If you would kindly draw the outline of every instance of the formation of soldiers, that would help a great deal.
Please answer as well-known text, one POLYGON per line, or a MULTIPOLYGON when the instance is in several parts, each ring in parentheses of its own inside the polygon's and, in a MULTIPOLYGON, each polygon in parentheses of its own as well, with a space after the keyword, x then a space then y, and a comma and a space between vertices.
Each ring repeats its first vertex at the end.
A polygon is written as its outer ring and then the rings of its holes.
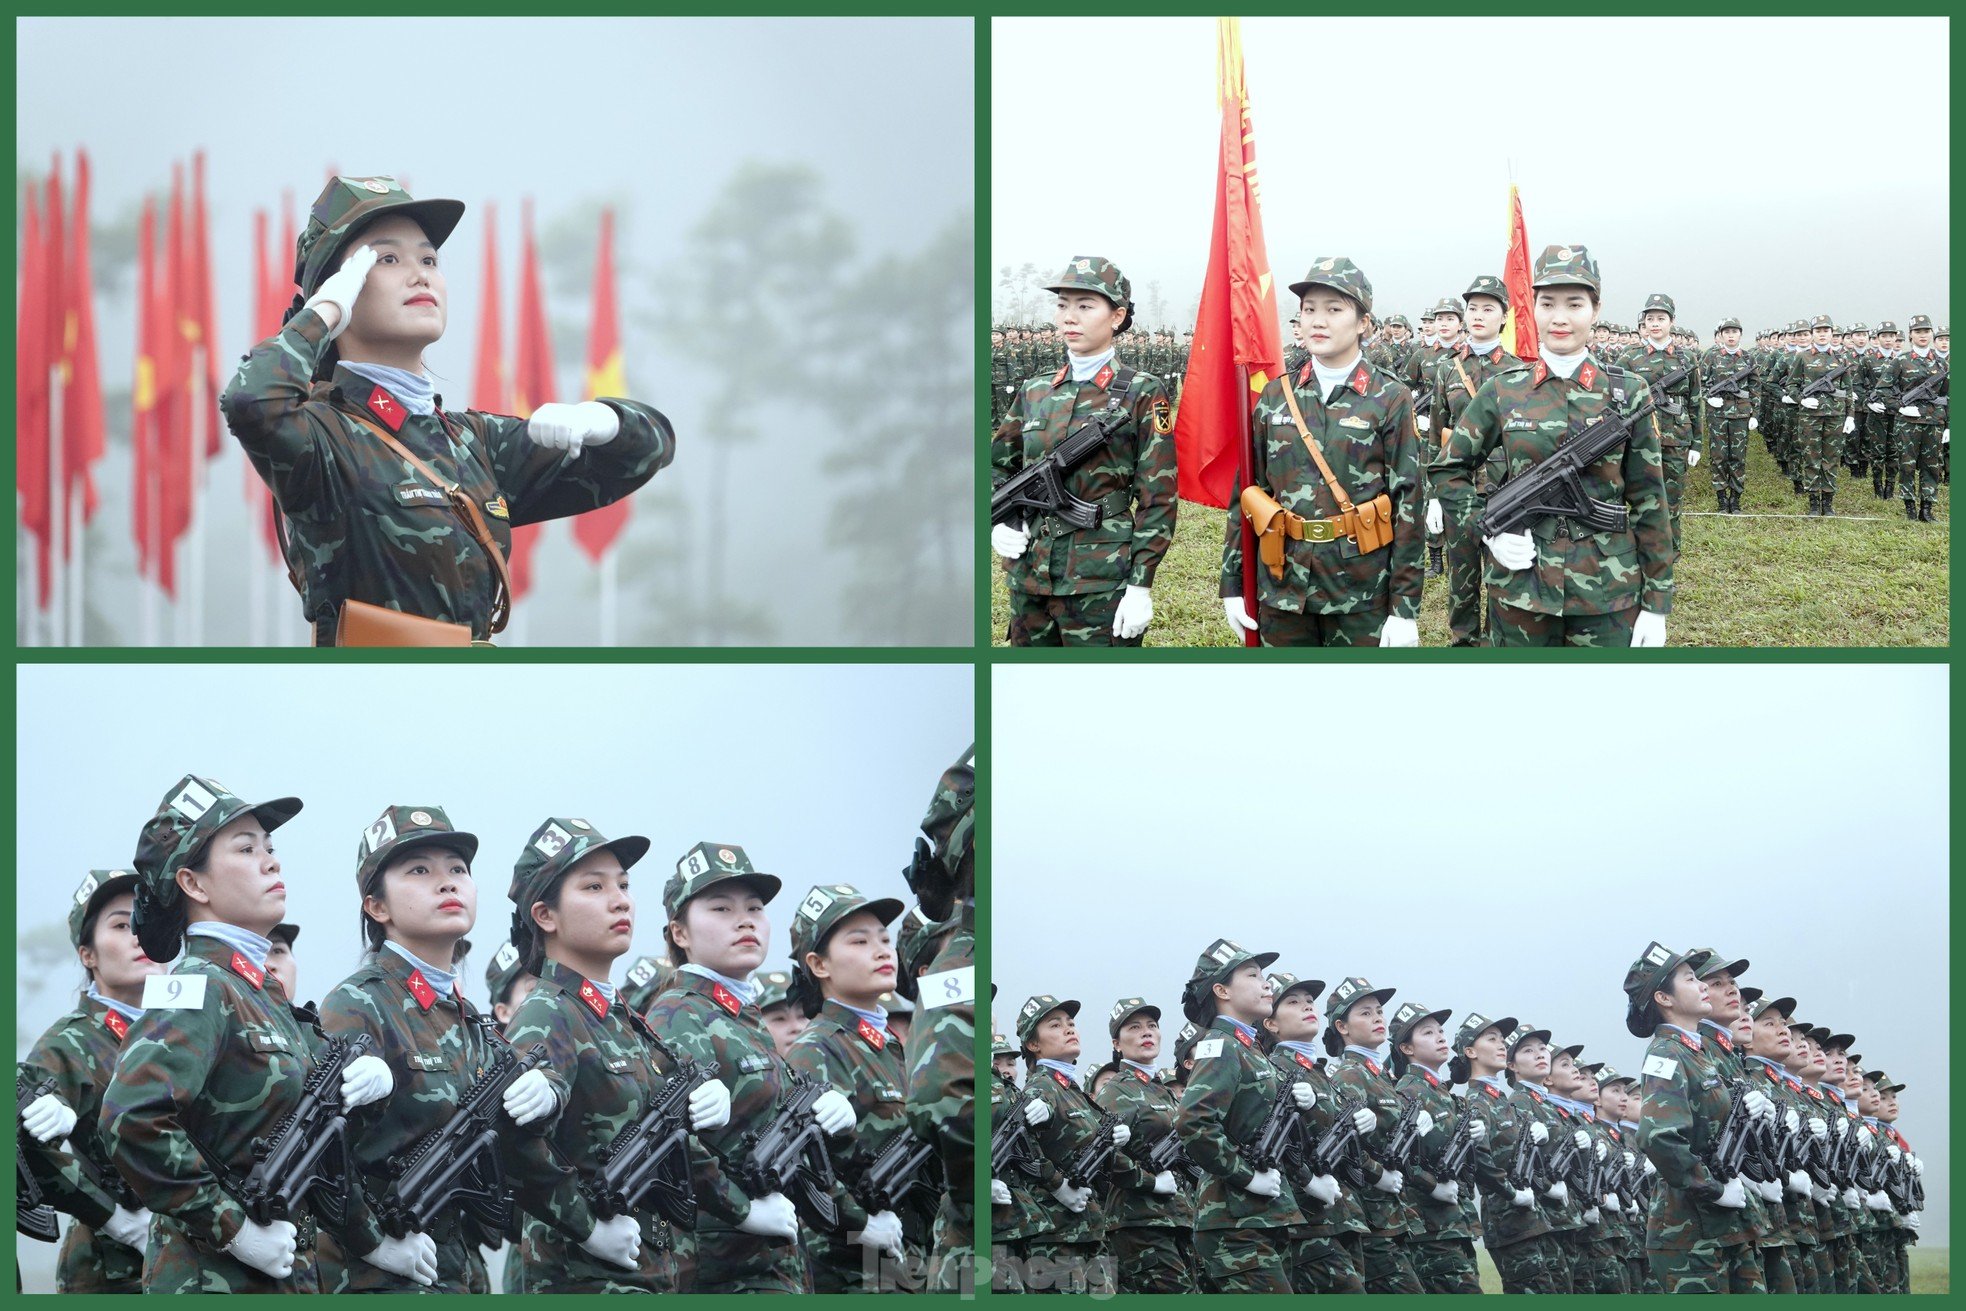
POLYGON ((18 1068, 21 1233, 59 1244, 59 1292, 492 1292, 485 1252, 507 1246, 502 1292, 962 1291, 970 1285, 974 1221, 973 752, 939 779, 905 871, 916 905, 829 883, 804 892, 790 918, 791 970, 760 972, 780 883, 734 844, 700 843, 685 852, 662 887, 665 951, 611 977, 632 941, 635 906, 627 872, 650 850, 646 837, 606 838, 585 819, 557 816, 538 825, 512 868, 510 930, 484 971, 492 1008, 481 1012, 461 990, 475 917, 477 841, 436 806, 391 806, 361 834, 355 872, 367 949, 357 969, 315 1004, 299 1004, 296 938, 269 835, 302 809, 297 798, 250 804, 207 777, 181 778, 144 826, 133 868, 93 871, 76 891, 67 926, 88 980, 75 1009, 47 1029, 18 1068))
POLYGON ((1651 942, 1623 979, 1626 1030, 1648 1044, 1629 1074, 1523 1019, 1430 1008, 1356 976, 1326 983, 1273 969, 1278 956, 1219 938, 1201 953, 1180 994, 1185 1024, 1164 1066, 1159 1007, 1138 996, 1119 999, 1107 1014, 1112 1058, 1094 1066, 1083 1054, 1076 1000, 1031 996, 993 1043, 992 1125, 993 1286, 997 1291, 1480 1293, 1474 1243, 1484 1244, 1507 1292, 1909 1292, 1907 1248, 1917 1241, 1923 1204, 1922 1163, 1897 1125, 1903 1083, 1863 1061, 1853 1036, 1798 1019, 1796 1000, 1739 983, 1750 964, 1706 948, 1680 953, 1651 942))
MULTIPOLYGON (((1009 407, 1018 383, 1034 374, 1056 369, 1066 359, 1066 349, 1052 324, 994 324, 991 331, 991 420, 993 428, 1009 407)), ((1160 380, 1170 400, 1177 399, 1185 375, 1193 332, 1175 333, 1171 328, 1141 329, 1137 343, 1128 343, 1128 363, 1160 380)))

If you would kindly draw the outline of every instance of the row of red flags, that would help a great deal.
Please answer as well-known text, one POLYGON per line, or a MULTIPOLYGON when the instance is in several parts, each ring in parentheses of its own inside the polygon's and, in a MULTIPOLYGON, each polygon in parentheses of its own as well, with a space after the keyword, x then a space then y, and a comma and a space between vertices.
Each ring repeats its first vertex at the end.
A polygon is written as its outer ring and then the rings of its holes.
MULTIPOLYGON (((17 482, 22 526, 36 544, 36 601, 43 610, 50 602, 53 563, 70 558, 77 517, 86 525, 98 509, 93 467, 106 450, 89 250, 89 167, 86 152, 76 152, 73 197, 66 205, 59 157, 45 178, 29 180, 23 220, 17 368, 17 482)), ((140 575, 176 596, 176 546, 190 528, 201 468, 222 449, 217 339, 203 152, 194 157, 188 195, 182 165, 175 165, 167 207, 146 196, 138 233, 137 348, 132 391, 133 489, 132 524, 140 575)), ((508 375, 504 355, 494 210, 487 206, 482 301, 471 408, 523 416, 558 394, 529 203, 524 214, 515 359, 508 375)), ((603 211, 595 277, 584 395, 626 394, 614 270, 612 211, 603 211)), ((269 212, 256 210, 252 339, 275 335, 297 290, 289 265, 297 233, 289 204, 279 245, 271 245, 269 212)), ((597 563, 625 527, 631 505, 627 500, 577 517, 572 530, 581 550, 597 563)), ((516 595, 526 593, 540 528, 515 528, 511 569, 516 595)), ((248 464, 246 490, 270 550, 278 560, 271 494, 248 464)))

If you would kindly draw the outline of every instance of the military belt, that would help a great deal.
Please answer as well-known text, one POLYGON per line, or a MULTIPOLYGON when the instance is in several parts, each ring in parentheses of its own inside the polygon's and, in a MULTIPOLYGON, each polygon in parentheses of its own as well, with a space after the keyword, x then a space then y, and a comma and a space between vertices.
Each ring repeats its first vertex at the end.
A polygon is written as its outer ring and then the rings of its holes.
POLYGON ((1302 519, 1285 516, 1283 532, 1292 539, 1313 542, 1330 542, 1346 535, 1342 519, 1302 519))
MULTIPOLYGON (((1131 512, 1133 497, 1131 491, 1122 490, 1107 494, 1095 503, 1101 520, 1122 516, 1131 512)), ((1063 524, 1053 516, 1048 514, 1041 517, 1038 535, 1042 536, 1060 532, 1080 531, 1063 524)))

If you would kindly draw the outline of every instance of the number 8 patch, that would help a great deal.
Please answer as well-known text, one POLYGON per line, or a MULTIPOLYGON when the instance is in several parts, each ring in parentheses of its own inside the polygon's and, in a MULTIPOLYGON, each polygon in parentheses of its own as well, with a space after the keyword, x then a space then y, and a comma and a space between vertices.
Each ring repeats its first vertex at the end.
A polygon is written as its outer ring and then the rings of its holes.
POLYGON ((923 976, 919 981, 918 987, 923 1007, 929 1009, 972 1003, 975 997, 974 966, 923 976))

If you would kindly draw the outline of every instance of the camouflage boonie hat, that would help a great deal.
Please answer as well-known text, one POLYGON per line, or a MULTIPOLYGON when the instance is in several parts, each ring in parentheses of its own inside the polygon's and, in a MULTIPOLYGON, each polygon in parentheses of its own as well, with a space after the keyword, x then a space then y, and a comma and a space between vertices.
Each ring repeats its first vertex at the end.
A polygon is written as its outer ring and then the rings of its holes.
POLYGON ((1288 972, 1274 971, 1266 977, 1271 990, 1272 1016, 1286 993, 1306 989, 1314 999, 1322 994, 1326 986, 1324 981, 1316 979, 1302 979, 1288 972))
POLYGON ((1062 1010, 1069 1016, 1075 1018, 1081 1009, 1081 1003, 1076 1000, 1060 1000, 1052 995, 1042 994, 1029 998, 1020 1009, 1016 1029, 1019 1044, 1026 1042, 1039 1023, 1054 1011, 1062 1010))
POLYGON ((1721 321, 1716 329, 1716 333, 1730 329, 1737 330, 1742 330, 1742 325, 1739 319, 1730 317, 1721 321))
POLYGON ((1533 1027, 1526 1021, 1517 1025, 1515 1029, 1506 1035, 1506 1058, 1512 1060, 1520 1044, 1532 1038, 1540 1039, 1547 1045, 1551 1039, 1551 1031, 1533 1027))
POLYGON ((1601 295, 1601 277, 1597 264, 1583 245, 1550 245, 1543 250, 1534 263, 1532 281, 1533 288, 1573 285, 1582 285, 1601 295))
POLYGON ((1462 294, 1463 303, 1477 295, 1484 295, 1498 300, 1506 309, 1510 303, 1507 289, 1501 279, 1488 275, 1481 275, 1475 279, 1462 294))
POLYGON ((341 254, 354 230, 385 213, 402 213, 418 222, 432 244, 440 248, 461 219, 466 206, 460 201, 446 199, 414 200, 393 177, 332 177, 313 205, 307 225, 296 241, 294 279, 304 297, 311 296, 339 265, 341 254))
POLYGON ((1353 976, 1343 979, 1333 990, 1327 1002, 1327 1008, 1331 1019, 1335 1021, 1343 1018, 1355 1004, 1367 997, 1377 998, 1382 1007, 1397 993, 1395 988, 1373 989, 1369 981, 1362 977, 1353 976))
POLYGON ((1120 307, 1131 307, 1130 282, 1110 260, 1096 256, 1074 256, 1066 267, 1045 289, 1057 293, 1078 290, 1099 294, 1120 307))
POLYGON ((678 859, 675 872, 666 881, 663 893, 663 902, 667 918, 673 921, 679 917, 685 903, 718 883, 740 879, 756 888, 763 901, 769 903, 781 889, 783 883, 778 877, 756 871, 743 848, 734 844, 699 842, 678 859))
POLYGON ((1671 317, 1676 319, 1676 304, 1671 296, 1663 293, 1652 293, 1646 298, 1641 311, 1641 318, 1646 311, 1661 310, 1665 312, 1671 317))
POLYGON ((1130 1018, 1139 1013, 1149 1013, 1157 1023, 1163 1014, 1160 1008, 1146 1002, 1144 998, 1130 997, 1116 1002, 1109 1015, 1109 1037, 1116 1040, 1121 1029, 1130 1018))
POLYGON ((951 880, 959 880, 959 870, 972 854, 974 830, 975 751, 973 743, 956 762, 943 772, 920 827, 931 843, 934 856, 951 880))
POLYGON ((793 977, 788 971, 769 971, 753 976, 758 988, 755 1005, 759 1013, 772 1006, 789 1003, 793 977))
POLYGON ((1908 331, 1915 331, 1923 329, 1930 329, 1934 327, 1933 322, 1929 316, 1924 314, 1919 314, 1912 317, 1908 326, 1908 331))
POLYGON ((259 803, 246 802, 209 777, 185 775, 166 792, 155 813, 143 827, 133 861, 137 878, 131 924, 150 959, 163 962, 175 958, 182 943, 185 915, 175 877, 218 832, 244 815, 254 815, 269 834, 301 811, 302 801, 289 796, 259 803))
POLYGON ((1465 317, 1465 308, 1460 301, 1451 297, 1443 297, 1433 308, 1432 314, 1436 319, 1444 314, 1449 314, 1459 317, 1465 317))
POLYGON ((118 895, 133 892, 138 882, 137 876, 131 869, 90 870, 76 889, 67 918, 71 943, 79 949, 82 945, 82 933, 85 923, 104 904, 118 895))
POLYGON ((518 947, 508 940, 500 945, 486 966, 485 979, 490 999, 494 1004, 500 1000, 514 981, 524 972, 522 955, 518 947))
POLYGON ((475 835, 454 830, 444 810, 436 806, 390 806, 365 830, 358 846, 358 864, 356 875, 358 896, 372 892, 383 870, 395 853, 421 846, 441 847, 453 850, 469 865, 475 857, 480 842, 475 835))
POLYGON ((630 1010, 639 1014, 645 1012, 654 999, 674 976, 676 968, 667 961, 654 956, 640 956, 625 973, 620 995, 630 1010))
POLYGON ((1747 959, 1729 959, 1712 948, 1696 948, 1688 952, 1689 959, 1697 958, 1695 965, 1696 976, 1703 980, 1724 971, 1736 979, 1746 972, 1750 963, 1747 959))
POLYGON ((1429 1011, 1420 1003, 1406 1002, 1394 1013, 1388 1036, 1396 1048, 1409 1037, 1412 1030, 1428 1019, 1437 1020, 1443 1027, 1452 1014, 1451 1009, 1429 1011))
POLYGON ((1220 937, 1200 954, 1189 981, 1212 984, 1221 980, 1242 966, 1253 962, 1261 969, 1266 969, 1278 959, 1279 953, 1251 953, 1232 940, 1220 937))
POLYGON ((1018 1055, 1018 1049, 1005 1035, 993 1032, 991 1055, 993 1060, 1000 1057, 1018 1055))
POLYGON ((793 916, 790 928, 791 947, 795 968, 801 967, 807 953, 818 950, 829 932, 848 916, 863 910, 871 911, 884 927, 903 913, 903 902, 894 898, 869 899, 851 885, 843 884, 815 885, 800 903, 793 916))
POLYGON ((1629 1032, 1638 1037, 1650 1037, 1654 1026, 1644 1022, 1644 1012, 1652 1006, 1651 994, 1662 987, 1681 964, 1692 964, 1696 969, 1706 958, 1698 952, 1677 953, 1654 940, 1628 968, 1622 987, 1628 998, 1626 1025, 1629 1032))
POLYGON ((1372 289, 1370 281, 1350 259, 1343 257, 1325 257, 1314 262, 1304 279, 1289 286, 1291 293, 1301 298, 1312 287, 1325 287, 1355 298, 1368 314, 1372 307, 1372 289))
POLYGON ((298 925, 291 923, 283 922, 274 926, 267 935, 270 941, 284 943, 291 951, 297 939, 300 929, 298 925))
POLYGON ((931 921, 918 903, 908 908, 903 917, 897 935, 898 978, 896 986, 901 995, 911 1000, 917 996, 919 970, 931 962, 927 952, 937 938, 955 927, 956 919, 931 921))
POLYGON ((1488 1018, 1477 1012, 1472 1012, 1465 1016, 1454 1037, 1453 1050, 1455 1055, 1460 1055, 1461 1049, 1479 1038, 1486 1029, 1493 1027, 1499 1030, 1505 1041, 1512 1030, 1517 1027, 1518 1021, 1515 1017, 1488 1018))

